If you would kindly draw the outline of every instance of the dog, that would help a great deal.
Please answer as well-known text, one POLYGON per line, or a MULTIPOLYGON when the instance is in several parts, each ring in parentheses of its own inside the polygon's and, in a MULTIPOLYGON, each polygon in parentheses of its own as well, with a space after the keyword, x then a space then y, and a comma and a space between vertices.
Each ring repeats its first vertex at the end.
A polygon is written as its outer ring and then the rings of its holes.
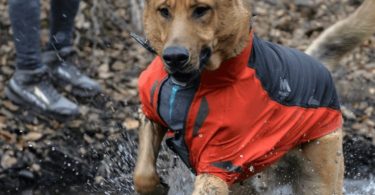
POLYGON ((375 30, 375 0, 366 0, 354 14, 325 31, 306 51, 311 57, 300 52, 264 41, 255 35, 250 22, 251 16, 250 2, 242 0, 146 0, 144 14, 145 33, 153 49, 159 55, 140 76, 139 87, 143 115, 139 135, 139 146, 137 162, 134 172, 135 190, 141 194, 154 194, 160 182, 156 169, 156 161, 161 143, 165 136, 167 144, 197 176, 193 194, 246 194, 255 193, 273 187, 272 183, 291 183, 294 194, 342 194, 344 171, 344 163, 342 149, 342 118, 338 99, 332 79, 328 71, 320 62, 331 68, 338 60, 372 34, 375 30), (245 183, 251 183, 244 189, 245 183), (262 179, 257 181, 255 175, 262 179))

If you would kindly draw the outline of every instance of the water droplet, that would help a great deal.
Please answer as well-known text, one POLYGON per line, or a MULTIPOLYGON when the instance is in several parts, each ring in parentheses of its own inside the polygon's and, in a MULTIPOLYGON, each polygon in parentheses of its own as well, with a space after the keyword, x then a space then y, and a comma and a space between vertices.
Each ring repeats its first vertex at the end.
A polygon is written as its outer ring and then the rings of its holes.
POLYGON ((240 157, 241 158, 245 157, 241 154, 240 157))
POLYGON ((255 170, 253 166, 250 166, 249 169, 250 172, 254 172, 255 170))

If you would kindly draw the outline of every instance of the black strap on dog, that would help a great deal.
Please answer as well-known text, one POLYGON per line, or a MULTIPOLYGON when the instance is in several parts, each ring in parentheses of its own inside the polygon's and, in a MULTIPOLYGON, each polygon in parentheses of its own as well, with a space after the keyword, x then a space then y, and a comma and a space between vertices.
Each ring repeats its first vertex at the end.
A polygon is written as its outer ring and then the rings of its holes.
POLYGON ((157 54, 156 50, 152 47, 149 41, 150 40, 145 39, 145 38, 134 33, 130 33, 130 36, 136 41, 140 44, 147 50, 152 53, 152 54, 157 55, 157 54))

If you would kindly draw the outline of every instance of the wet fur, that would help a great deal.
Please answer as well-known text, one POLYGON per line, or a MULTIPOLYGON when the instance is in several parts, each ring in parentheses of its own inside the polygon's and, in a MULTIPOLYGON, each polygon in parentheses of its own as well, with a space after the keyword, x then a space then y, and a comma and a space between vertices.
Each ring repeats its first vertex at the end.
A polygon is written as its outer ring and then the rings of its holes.
POLYGON ((136 166, 134 173, 134 182, 136 191, 140 193, 144 193, 153 192, 157 187, 160 183, 160 179, 156 171, 156 161, 161 144, 163 138, 167 130, 157 124, 150 121, 145 116, 141 114, 141 126, 139 130, 139 141, 138 156, 136 166))
POLYGON ((375 0, 366 0, 352 15, 345 19, 339 22, 332 26, 320 35, 309 47, 306 51, 306 53, 313 56, 321 61, 325 64, 330 68, 333 68, 342 57, 371 36, 375 31, 375 0))
MULTIPOLYGON (((164 48, 176 44, 186 46, 192 55, 191 60, 192 69, 199 67, 198 57, 201 47, 208 44, 213 50, 213 54, 207 67, 210 70, 217 69, 223 60, 236 56, 246 46, 250 25, 249 21, 250 17, 249 1, 234 0, 147 0, 144 15, 145 33, 160 56, 164 48), (215 8, 209 19, 201 23, 189 20, 186 14, 192 5, 198 3, 209 4, 215 8), (164 2, 180 15, 172 22, 161 21, 156 8, 164 2)), ((344 168, 342 150, 342 130, 339 129, 333 133, 311 142, 302 145, 291 151, 280 161, 263 172, 241 184, 236 184, 230 187, 220 179, 212 175, 206 174, 197 176, 193 195, 208 194, 226 194, 230 192, 234 194, 270 194, 276 185, 290 183, 295 194, 342 194, 344 168)), ((308 49, 307 53, 326 63, 332 67, 341 57, 370 36, 375 30, 375 0, 366 0, 362 6, 351 16, 335 25, 323 33, 308 49)), ((158 151, 166 130, 159 125, 144 118, 139 132, 140 136, 138 157, 134 177, 136 190, 141 194, 152 193, 158 187, 159 181, 155 166, 158 151)))

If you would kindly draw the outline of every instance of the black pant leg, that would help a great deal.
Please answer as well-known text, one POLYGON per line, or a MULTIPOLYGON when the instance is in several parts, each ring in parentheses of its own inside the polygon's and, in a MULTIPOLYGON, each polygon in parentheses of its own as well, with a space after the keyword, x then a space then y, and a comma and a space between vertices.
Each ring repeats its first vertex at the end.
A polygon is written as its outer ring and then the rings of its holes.
POLYGON ((13 36, 16 49, 16 68, 26 70, 33 70, 42 67, 41 61, 40 40, 40 0, 8 0, 9 8, 9 12, 11 24, 13 32, 13 36))
POLYGON ((55 49, 59 49, 63 47, 70 46, 72 45, 72 40, 74 25, 74 20, 79 8, 80 0, 51 0, 51 22, 50 31, 51 35, 50 37, 50 41, 47 47, 48 50, 55 49))

